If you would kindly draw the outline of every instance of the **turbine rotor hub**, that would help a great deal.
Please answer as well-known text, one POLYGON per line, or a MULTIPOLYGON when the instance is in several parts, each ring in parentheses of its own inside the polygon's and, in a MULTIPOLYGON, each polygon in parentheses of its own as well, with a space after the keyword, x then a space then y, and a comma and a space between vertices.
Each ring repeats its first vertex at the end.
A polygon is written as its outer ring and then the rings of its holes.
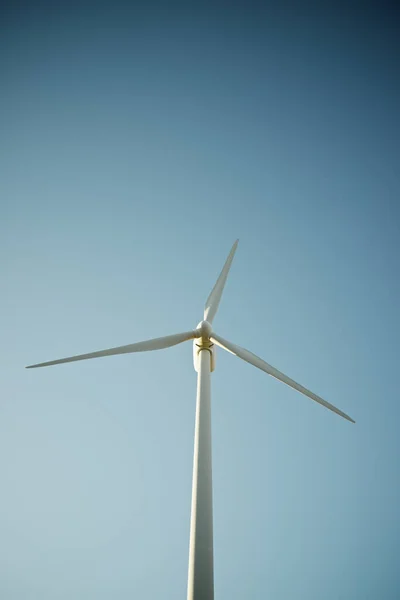
POLYGON ((199 337, 203 338, 205 340, 209 340, 212 333, 212 328, 211 324, 207 321, 203 319, 198 325, 196 329, 199 331, 200 335, 199 337))

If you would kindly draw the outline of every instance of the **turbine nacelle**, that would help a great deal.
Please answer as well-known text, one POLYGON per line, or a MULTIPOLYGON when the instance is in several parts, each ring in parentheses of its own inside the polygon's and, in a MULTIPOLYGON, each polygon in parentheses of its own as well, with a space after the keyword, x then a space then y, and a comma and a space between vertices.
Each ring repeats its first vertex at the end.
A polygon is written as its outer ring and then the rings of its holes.
POLYGON ((215 346, 211 340, 212 330, 212 325, 206 320, 202 320, 197 326, 195 331, 196 337, 193 343, 193 360, 195 371, 199 373, 199 356, 201 351, 205 351, 210 353, 210 367, 211 373, 215 368, 215 360, 216 350, 215 346))

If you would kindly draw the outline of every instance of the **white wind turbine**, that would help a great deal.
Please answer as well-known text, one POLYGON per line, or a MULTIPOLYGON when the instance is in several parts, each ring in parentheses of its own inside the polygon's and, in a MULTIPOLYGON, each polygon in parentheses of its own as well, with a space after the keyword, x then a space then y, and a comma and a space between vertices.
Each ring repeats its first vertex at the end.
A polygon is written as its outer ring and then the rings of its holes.
POLYGON ((279 380, 349 421, 354 422, 348 415, 290 378, 251 352, 221 337, 212 330, 212 323, 216 314, 238 242, 238 239, 234 244, 214 287, 206 302, 203 319, 194 330, 141 342, 28 366, 27 368, 35 368, 106 356, 163 349, 193 339, 194 368, 198 373, 196 407, 193 474, 188 579, 188 600, 214 600, 213 566, 213 534, 212 489, 211 431, 210 374, 215 369, 215 344, 279 380))

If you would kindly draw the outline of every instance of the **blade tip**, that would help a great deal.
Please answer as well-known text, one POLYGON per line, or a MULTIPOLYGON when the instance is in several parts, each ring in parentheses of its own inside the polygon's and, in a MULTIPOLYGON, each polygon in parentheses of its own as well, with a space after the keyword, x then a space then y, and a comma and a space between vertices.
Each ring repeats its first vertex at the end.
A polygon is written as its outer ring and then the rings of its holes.
POLYGON ((344 416, 345 419, 354 424, 357 422, 348 415, 344 413, 342 416, 344 416))

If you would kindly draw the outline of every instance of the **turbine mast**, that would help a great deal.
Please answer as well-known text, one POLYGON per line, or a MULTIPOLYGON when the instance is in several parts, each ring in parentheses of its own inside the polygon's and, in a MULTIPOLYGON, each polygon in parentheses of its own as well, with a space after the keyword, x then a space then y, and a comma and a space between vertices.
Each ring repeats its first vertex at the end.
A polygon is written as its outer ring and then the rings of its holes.
POLYGON ((194 451, 190 537, 187 600, 214 600, 213 554, 213 519, 212 496, 212 460, 211 437, 211 396, 210 389, 212 349, 212 344, 203 338, 202 344, 198 350, 198 370, 194 451))

